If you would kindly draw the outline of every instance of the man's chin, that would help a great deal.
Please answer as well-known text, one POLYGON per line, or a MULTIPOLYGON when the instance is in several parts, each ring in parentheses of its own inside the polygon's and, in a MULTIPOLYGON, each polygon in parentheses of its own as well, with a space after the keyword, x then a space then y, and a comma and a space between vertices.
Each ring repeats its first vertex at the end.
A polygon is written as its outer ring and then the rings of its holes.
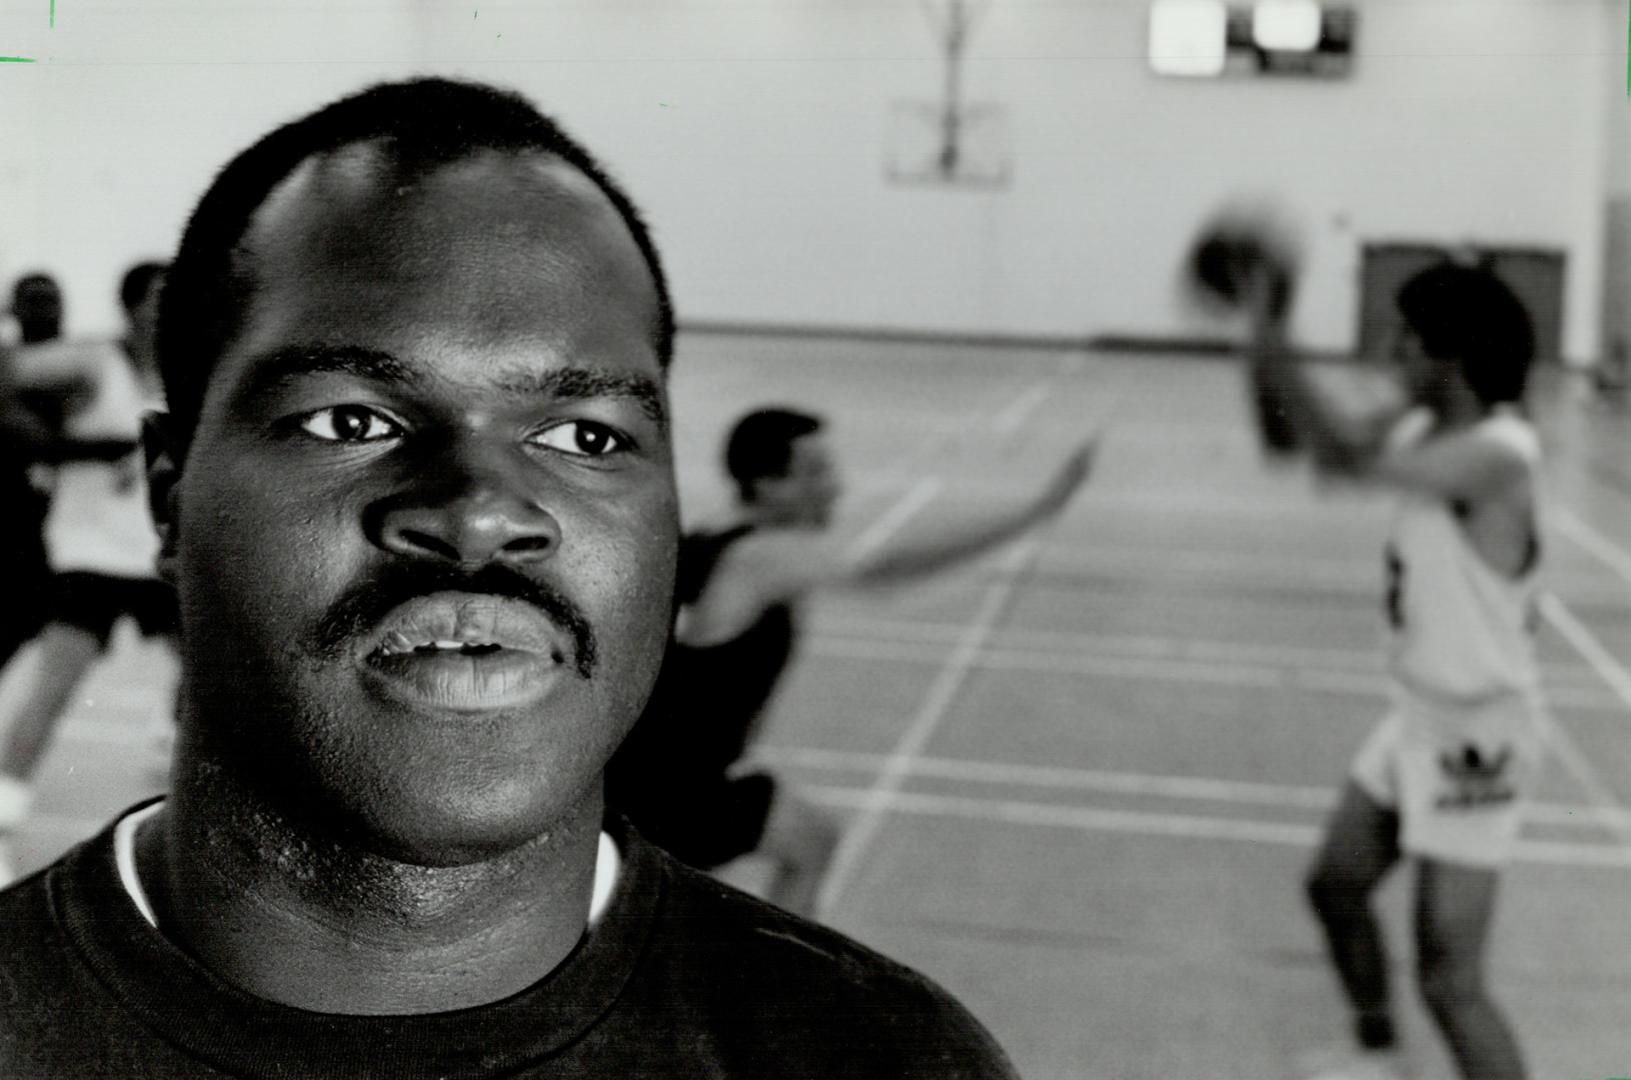
POLYGON ((554 830, 547 828, 518 830, 484 825, 472 827, 469 823, 453 830, 426 829, 410 833, 399 828, 357 837, 362 852, 392 863, 435 870, 448 870, 491 863, 511 857, 530 847, 547 843, 554 830))
POLYGON ((334 819, 321 826, 325 841, 353 852, 404 865, 432 869, 452 869, 502 860, 548 841, 585 815, 585 807, 558 808, 527 800, 513 803, 495 801, 405 799, 354 807, 341 807, 335 816, 348 823, 338 830, 334 819))
POLYGON ((314 774, 309 763, 285 769, 249 768, 241 759, 191 755, 179 761, 177 794, 206 816, 235 823, 252 850, 282 858, 298 854, 369 857, 425 868, 449 868, 490 861, 531 846, 578 819, 596 818, 600 810, 587 793, 563 799, 537 789, 538 773, 507 784, 489 782, 482 790, 454 789, 443 781, 397 775, 364 777, 336 762, 338 775, 325 776, 321 765, 314 774))

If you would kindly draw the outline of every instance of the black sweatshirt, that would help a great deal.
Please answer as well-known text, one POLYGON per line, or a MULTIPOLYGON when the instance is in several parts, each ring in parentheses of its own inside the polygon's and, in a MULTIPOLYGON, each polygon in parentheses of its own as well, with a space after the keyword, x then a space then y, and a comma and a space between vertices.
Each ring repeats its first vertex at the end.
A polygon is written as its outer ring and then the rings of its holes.
POLYGON ((0 893, 0 1075, 7 1077, 495 1077, 1010 1078, 1015 1074, 991 1037, 967 1011, 930 981, 836 933, 780 911, 679 864, 618 822, 607 823, 624 856, 618 886, 603 917, 559 966, 533 987, 490 1005, 439 1014, 373 1017, 317 1014, 269 1002, 225 984, 144 921, 117 877, 111 826, 48 868, 0 893))

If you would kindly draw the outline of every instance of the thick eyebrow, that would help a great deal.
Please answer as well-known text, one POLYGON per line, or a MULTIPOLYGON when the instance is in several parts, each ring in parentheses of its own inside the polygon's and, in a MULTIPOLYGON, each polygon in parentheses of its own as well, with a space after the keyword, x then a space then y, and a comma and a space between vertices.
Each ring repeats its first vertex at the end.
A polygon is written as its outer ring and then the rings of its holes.
POLYGON ((275 349, 256 358, 251 364, 251 373, 239 391, 239 400, 252 403, 303 376, 337 373, 376 383, 418 386, 424 382, 421 374, 412 370, 390 353, 353 346, 293 345, 275 349))
MULTIPOLYGON (((365 381, 421 388, 429 381, 426 373, 408 366, 391 353, 353 346, 296 345, 277 348, 256 359, 240 393, 240 400, 252 402, 303 376, 334 373, 346 375, 365 381)), ((519 397, 544 397, 556 400, 624 399, 633 401, 654 423, 666 430, 668 425, 664 395, 657 380, 638 374, 581 366, 503 373, 493 383, 501 392, 519 397)))
POLYGON ((506 374, 495 382, 503 392, 517 396, 544 397, 556 400, 582 400, 600 398, 632 400, 651 421, 666 431, 668 422, 662 389, 656 380, 640 374, 589 367, 578 366, 506 374))

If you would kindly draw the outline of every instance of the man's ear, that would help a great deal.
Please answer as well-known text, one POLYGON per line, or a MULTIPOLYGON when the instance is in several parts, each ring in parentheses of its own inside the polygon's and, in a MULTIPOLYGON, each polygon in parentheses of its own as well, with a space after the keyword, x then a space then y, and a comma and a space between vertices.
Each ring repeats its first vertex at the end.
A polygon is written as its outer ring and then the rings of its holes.
POLYGON ((160 539, 160 549, 157 559, 157 571, 160 577, 174 584, 174 570, 179 528, 179 482, 185 454, 181 440, 177 438, 177 427, 173 417, 167 412, 148 412, 142 419, 142 443, 146 467, 149 510, 160 539))

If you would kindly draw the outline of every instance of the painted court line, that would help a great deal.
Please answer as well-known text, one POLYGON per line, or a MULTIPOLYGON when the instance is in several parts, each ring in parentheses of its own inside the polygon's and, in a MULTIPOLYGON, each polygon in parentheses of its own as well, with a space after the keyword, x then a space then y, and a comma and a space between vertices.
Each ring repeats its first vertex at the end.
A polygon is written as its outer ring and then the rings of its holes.
MULTIPOLYGON (((1242 689, 1302 690, 1316 693, 1376 699, 1385 698, 1385 684, 1378 670, 1325 670, 1289 665, 1274 667, 1263 664, 1233 663, 1140 656, 1056 653, 988 645, 973 662, 975 669, 1060 675, 1071 677, 1103 677, 1232 687, 1242 689)), ((933 643, 914 643, 875 638, 845 638, 816 633, 804 645, 807 655, 879 663, 931 664, 942 655, 933 643)), ((1548 691, 1554 704, 1584 711, 1620 711, 1620 701, 1593 686, 1559 685, 1548 691)))
MULTIPOLYGON (((1548 592, 1540 598, 1540 610, 1543 616, 1588 662, 1627 706, 1631 709, 1631 676, 1597 640, 1558 597, 1548 592)), ((1625 809, 1616 795, 1565 729, 1553 719, 1542 728, 1551 748, 1596 806, 1617 810, 1625 809)), ((1614 829, 1623 848, 1631 849, 1631 827, 1622 826, 1614 829)))
MULTIPOLYGON (((1251 688, 1283 688, 1300 686, 1323 689, 1340 685, 1340 692, 1375 693, 1375 679, 1332 672, 1327 678, 1314 673, 1252 665, 1226 664, 1119 656, 1074 656, 989 648, 969 662, 974 668, 1072 675, 1102 675, 1121 678, 1156 679, 1251 688)), ((933 657, 920 646, 893 644, 885 641, 818 638, 811 641, 809 651, 814 654, 852 659, 922 662, 933 657)))
POLYGON ((1120 572, 1166 577, 1180 570, 1185 578, 1211 578, 1221 582, 1239 583, 1241 579, 1249 578, 1293 585, 1310 585, 1345 594, 1379 593, 1381 586, 1381 573, 1370 566, 1348 559, 1292 553, 1269 555, 1197 550, 1166 545, 1141 547, 1115 546, 1088 542, 1061 550, 1052 561, 1069 573, 1115 569, 1120 572))
MULTIPOLYGON (((1320 841, 1323 831, 1319 826, 1197 816, 1061 806, 1014 801, 897 792, 890 805, 891 811, 919 815, 1124 834, 1192 839, 1215 839, 1310 848, 1320 841)), ((1631 853, 1620 846, 1560 841, 1519 840, 1515 849, 1515 861, 1585 868, 1631 869, 1631 853)), ((872 794, 867 790, 836 787, 801 787, 800 792, 821 805, 864 811, 872 794)))
POLYGON ((1017 543, 1002 560, 1003 574, 987 589, 980 608, 958 644, 937 675, 915 717, 910 721, 868 792, 857 819, 845 832, 816 902, 818 912, 829 912, 850 882, 908 772, 914 758, 918 757, 949 709, 997 621, 1003 616, 1020 580, 1020 571, 1033 561, 1041 541, 1035 538, 1017 543))
MULTIPOLYGON (((1009 626, 994 636, 992 650, 1028 656, 1131 658, 1137 660, 1235 664, 1251 667, 1289 668, 1341 676, 1352 671, 1373 680, 1384 676, 1384 661, 1379 647, 1353 648, 1319 647, 1140 634, 1127 635, 1081 632, 1046 631, 1009 626)), ((847 643, 858 640, 875 640, 883 643, 944 645, 955 641, 960 628, 952 624, 894 619, 825 617, 813 621, 811 637, 847 643)), ((1578 698, 1582 689, 1591 691, 1593 702, 1602 697, 1598 676, 1587 664, 1544 662, 1543 675, 1546 687, 1578 698)))
POLYGON ((1548 593, 1540 599, 1540 608, 1543 616, 1573 647, 1626 706, 1631 710, 1631 674, 1597 639, 1590 631, 1555 594, 1548 593))
MULTIPOLYGON (((847 550, 847 556, 852 563, 866 558, 885 544, 919 512, 936 499, 945 487, 944 479, 930 475, 917 480, 907 492, 855 538, 847 550)), ((1005 433, 1017 425, 1047 398, 1052 380, 1046 378, 1035 382, 1019 392, 987 425, 995 431, 1005 433)), ((926 467, 932 467, 938 463, 937 459, 947 448, 948 439, 932 445, 926 456, 926 467)))
MULTIPOLYGON (((1130 635, 1029 629, 1007 626, 995 638, 1001 647, 1015 651, 1077 655, 1115 655, 1138 659, 1185 660, 1357 670, 1373 673, 1381 671, 1381 658, 1378 648, 1350 649, 1238 642, 1144 634, 1130 635)), ((810 626, 814 634, 842 639, 879 639, 886 641, 944 644, 955 640, 961 628, 950 624, 895 619, 818 617, 810 626)))
MULTIPOLYGON (((999 563, 997 579, 987 588, 977 613, 937 675, 916 715, 904 730, 891 755, 877 775, 857 820, 845 831, 816 901, 817 912, 829 911, 848 886, 905 777, 911 761, 919 756, 947 712, 1015 593, 1034 563, 1050 528, 1045 527, 1027 539, 1016 542, 999 563)), ((1042 402, 1065 371, 1063 364, 1055 374, 1027 388, 996 416, 1025 415, 1042 402)), ((1084 428, 1102 435, 1120 397, 1113 395, 1101 405, 1097 418, 1084 428)))
POLYGON ((992 429, 1000 434, 1006 435, 1014 432, 1048 399, 1052 391, 1051 381, 1045 380, 1036 383, 1020 394, 994 416, 991 422, 992 429))
POLYGON ((1597 559, 1631 585, 1631 553, 1569 511, 1558 509, 1551 516, 1553 527, 1597 559))
POLYGON ((914 516, 937 497, 945 485, 939 478, 929 477, 920 480, 854 540, 847 551, 847 556, 851 562, 857 562, 871 555, 890 539, 914 516))
MULTIPOLYGON (((910 775, 1004 786, 1089 791, 1100 793, 1322 811, 1335 805, 1338 790, 1328 786, 1288 785, 1188 776, 1178 776, 929 757, 919 757, 909 764, 910 775)), ((755 749, 753 757, 773 766, 833 771, 873 772, 885 759, 881 754, 811 748, 762 746, 755 749)), ((1631 811, 1598 806, 1570 806, 1553 803, 1532 803, 1525 806, 1525 820, 1542 825, 1612 828, 1631 828, 1631 811)))

